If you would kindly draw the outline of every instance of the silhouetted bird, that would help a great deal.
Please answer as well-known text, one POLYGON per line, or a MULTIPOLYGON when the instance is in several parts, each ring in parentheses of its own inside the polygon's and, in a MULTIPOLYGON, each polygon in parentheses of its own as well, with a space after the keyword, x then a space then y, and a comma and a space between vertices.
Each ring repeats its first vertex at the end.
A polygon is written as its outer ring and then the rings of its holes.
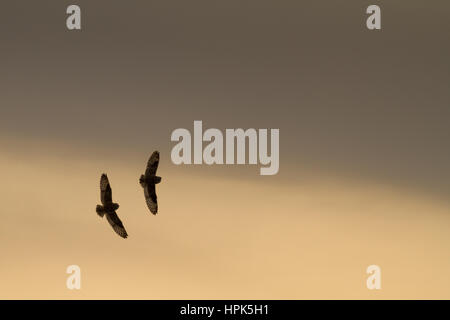
POLYGON ((158 210, 157 196, 156 194, 155 185, 161 182, 161 177, 156 176, 156 172, 158 167, 159 161, 159 152, 155 151, 151 156, 148 161, 146 170, 145 175, 141 175, 139 182, 143 188, 146 201, 148 207, 153 214, 156 215, 158 210))
POLYGON ((108 178, 106 174, 102 174, 100 182, 101 200, 103 205, 97 205, 96 210, 97 214, 102 218, 106 213, 106 218, 116 233, 123 238, 127 238, 127 233, 121 221, 117 215, 115 211, 119 209, 119 204, 113 203, 112 198, 112 192, 108 178))

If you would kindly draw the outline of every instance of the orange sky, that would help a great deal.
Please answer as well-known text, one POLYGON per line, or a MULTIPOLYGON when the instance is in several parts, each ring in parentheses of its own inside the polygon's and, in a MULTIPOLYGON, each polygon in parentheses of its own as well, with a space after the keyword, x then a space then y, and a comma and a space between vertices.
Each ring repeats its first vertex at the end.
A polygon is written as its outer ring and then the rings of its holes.
POLYGON ((383 29, 372 32, 366 29, 367 4, 357 0, 335 1, 211 0, 173 1, 139 1, 77 0, 82 12, 82 31, 66 30, 66 4, 53 0, 30 2, 6 1, 0 11, 2 49, 0 53, 0 191, 1 197, 0 298, 118 298, 247 299, 450 298, 450 280, 447 275, 450 265, 450 168, 450 107, 450 43, 448 39, 450 1, 438 0, 426 7, 421 0, 380 1, 383 29), (171 133, 179 127, 192 131, 194 119, 203 121, 204 129, 280 129, 280 172, 274 176, 259 176, 259 166, 176 166, 170 161, 171 133), (129 239, 121 240, 94 211, 99 201, 99 178, 107 172, 129 239), (148 212, 138 180, 152 151, 161 151, 160 175, 163 180, 157 187, 160 214, 155 217, 148 212), (382 290, 376 292, 366 289, 366 267, 375 264, 382 268, 382 290), (82 290, 70 292, 66 287, 66 267, 75 264, 82 268, 82 290))
POLYGON ((0 298, 51 298, 198 299, 221 298, 255 299, 404 298, 450 298, 450 282, 445 272, 450 267, 448 234, 450 230, 449 205, 428 195, 386 185, 337 177, 326 177, 317 172, 293 184, 280 180, 274 184, 223 176, 208 177, 200 166, 193 172, 182 174, 163 153, 159 172, 164 180, 158 187, 161 214, 152 217, 146 208, 142 191, 137 180, 145 165, 145 158, 138 166, 131 165, 136 159, 130 157, 129 165, 112 159, 106 164, 90 153, 61 146, 54 145, 56 154, 65 149, 66 157, 56 157, 49 154, 3 149, 0 155, 2 207, 2 232, 0 272, 0 298), (94 209, 99 200, 98 179, 103 170, 108 173, 112 186, 114 200, 120 203, 119 214, 129 234, 129 238, 124 240, 117 236, 106 222, 97 216, 94 209), (382 291, 369 291, 365 286, 365 269, 372 264, 380 265, 382 272, 382 291), (82 273, 82 290, 70 292, 66 287, 66 267, 73 264, 79 265, 82 273))

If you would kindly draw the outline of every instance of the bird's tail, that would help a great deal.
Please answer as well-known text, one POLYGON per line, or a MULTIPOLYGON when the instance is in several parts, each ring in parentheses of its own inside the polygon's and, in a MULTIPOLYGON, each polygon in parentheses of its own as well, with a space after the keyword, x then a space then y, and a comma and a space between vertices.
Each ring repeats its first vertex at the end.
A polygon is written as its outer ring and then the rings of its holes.
POLYGON ((104 216, 105 212, 104 207, 100 205, 97 205, 96 207, 96 211, 99 216, 102 217, 104 216))
POLYGON ((141 175, 139 181, 140 185, 143 187, 145 187, 145 176, 143 175, 141 175))

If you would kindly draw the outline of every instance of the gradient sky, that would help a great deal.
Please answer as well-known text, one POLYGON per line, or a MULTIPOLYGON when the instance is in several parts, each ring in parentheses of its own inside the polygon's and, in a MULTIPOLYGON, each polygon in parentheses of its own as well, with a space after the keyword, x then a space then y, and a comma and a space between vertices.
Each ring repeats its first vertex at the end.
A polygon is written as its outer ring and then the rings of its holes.
POLYGON ((450 44, 447 40, 450 27, 450 3, 438 0, 427 6, 423 1, 376 1, 382 9, 382 31, 368 31, 365 26, 365 8, 376 2, 346 1, 120 1, 76 1, 82 10, 82 31, 67 31, 65 8, 74 2, 54 1, 3 1, 0 5, 0 168, 3 198, 0 274, 0 298, 450 298, 450 283, 445 274, 450 266, 450 202, 450 153, 447 142, 450 136, 450 44), (280 174, 270 177, 259 177, 259 166, 175 166, 170 162, 171 132, 178 127, 193 130, 193 120, 202 120, 204 128, 280 128, 280 174), (123 242, 94 211, 99 199, 98 182, 102 171, 110 176, 114 199, 121 204, 119 213, 131 237, 123 242), (156 149, 161 151, 160 215, 153 217, 146 211, 143 194, 137 182, 149 155, 156 149), (384 290, 374 293, 365 288, 365 268, 372 263, 382 266, 384 290), (76 293, 65 289, 66 266, 78 263, 83 271, 83 289, 76 293))

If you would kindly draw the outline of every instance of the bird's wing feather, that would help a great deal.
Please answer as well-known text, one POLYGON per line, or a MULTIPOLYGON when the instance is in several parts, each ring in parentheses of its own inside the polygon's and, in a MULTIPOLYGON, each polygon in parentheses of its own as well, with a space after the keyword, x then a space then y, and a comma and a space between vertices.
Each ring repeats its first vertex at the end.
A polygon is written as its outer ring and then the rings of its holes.
POLYGON ((112 202, 112 192, 108 178, 106 174, 102 174, 100 182, 101 197, 101 201, 103 205, 111 204, 112 202))
POLYGON ((144 188, 144 192, 147 205, 151 212, 151 213, 156 214, 157 214, 158 208, 157 197, 155 188, 155 184, 147 184, 144 188))
POLYGON ((157 151, 155 151, 151 156, 148 161, 146 170, 145 175, 147 176, 151 175, 155 175, 159 164, 159 152, 157 151))
POLYGON ((106 215, 108 221, 116 233, 123 238, 127 238, 127 233, 123 225, 123 224, 116 213, 117 212, 113 212, 106 215))

